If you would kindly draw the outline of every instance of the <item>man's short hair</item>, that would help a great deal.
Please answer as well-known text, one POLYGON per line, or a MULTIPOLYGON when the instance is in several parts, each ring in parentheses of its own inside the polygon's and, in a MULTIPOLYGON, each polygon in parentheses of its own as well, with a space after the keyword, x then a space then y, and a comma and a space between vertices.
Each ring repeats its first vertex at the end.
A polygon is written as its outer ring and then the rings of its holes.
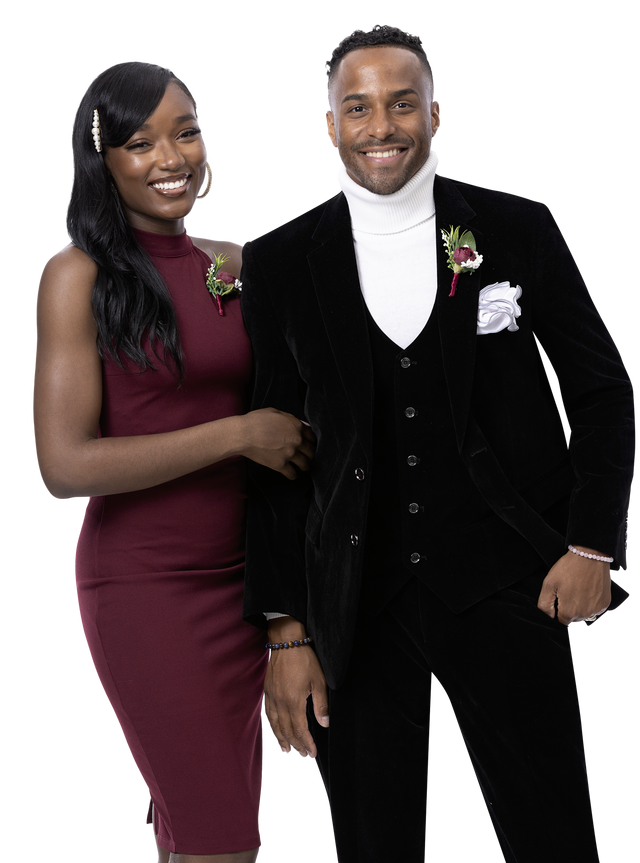
POLYGON ((433 87, 433 77, 430 65, 419 37, 406 33, 398 28, 385 25, 377 25, 370 31, 355 30, 352 34, 341 41, 326 64, 329 87, 340 62, 346 54, 354 50, 375 46, 397 46, 411 51, 417 55, 425 70, 429 81, 433 87))

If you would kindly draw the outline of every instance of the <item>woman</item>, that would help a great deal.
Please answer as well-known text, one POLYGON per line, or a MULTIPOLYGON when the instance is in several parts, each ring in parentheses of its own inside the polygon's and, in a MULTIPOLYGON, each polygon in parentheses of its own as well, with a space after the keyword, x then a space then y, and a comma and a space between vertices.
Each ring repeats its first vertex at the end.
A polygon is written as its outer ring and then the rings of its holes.
POLYGON ((160 863, 253 863, 258 847, 257 813, 260 783, 260 705, 266 657, 263 634, 241 620, 245 483, 243 455, 294 479, 298 468, 306 470, 313 455, 312 434, 297 418, 273 409, 243 413, 251 368, 250 347, 242 325, 239 299, 224 291, 235 282, 231 274, 206 277, 213 262, 236 275, 241 271, 239 245, 188 238, 183 226, 209 170, 192 94, 169 70, 148 64, 126 63, 110 68, 94 81, 80 105, 74 128, 75 177, 67 224, 73 243, 47 263, 40 287, 35 405, 36 435, 42 476, 56 497, 91 496, 78 546, 77 577, 82 619, 95 664, 150 793, 160 863))

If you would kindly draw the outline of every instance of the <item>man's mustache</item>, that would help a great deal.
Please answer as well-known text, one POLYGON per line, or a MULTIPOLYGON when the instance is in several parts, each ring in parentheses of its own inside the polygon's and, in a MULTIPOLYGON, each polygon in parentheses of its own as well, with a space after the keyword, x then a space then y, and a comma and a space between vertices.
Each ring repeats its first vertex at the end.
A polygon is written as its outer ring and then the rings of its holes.
POLYGON ((373 149, 397 147, 402 148, 410 148, 413 144, 413 139, 408 139, 391 138, 381 141, 376 139, 365 142, 360 142, 351 146, 351 152, 358 152, 364 149, 373 149))

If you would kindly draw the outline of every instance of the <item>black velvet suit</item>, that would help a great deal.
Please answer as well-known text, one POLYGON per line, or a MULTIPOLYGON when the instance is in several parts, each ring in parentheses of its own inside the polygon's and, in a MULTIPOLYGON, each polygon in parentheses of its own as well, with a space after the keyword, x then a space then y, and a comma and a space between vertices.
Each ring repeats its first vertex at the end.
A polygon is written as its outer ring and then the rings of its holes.
MULTIPOLYGON (((436 177, 435 189, 437 232, 454 224, 472 230, 485 261, 472 276, 461 276, 455 297, 448 297, 452 277, 442 244, 438 250, 438 293, 435 310, 460 457, 491 509, 531 544, 549 567, 565 552, 567 542, 586 545, 615 557, 614 569, 625 565, 625 532, 633 449, 632 393, 626 372, 552 217, 542 204, 436 177), (479 288, 503 280, 522 286, 518 332, 475 335, 479 288), (570 459, 561 423, 536 346, 534 332, 548 354, 559 377, 572 432, 570 459), (566 537, 551 529, 537 513, 571 493, 571 505, 566 537)), ((286 611, 309 625, 331 687, 338 687, 347 667, 357 613, 364 545, 352 546, 351 536, 365 536, 371 459, 373 396, 371 361, 364 303, 360 292, 347 201, 342 194, 244 248, 243 308, 255 355, 254 408, 271 405, 308 419, 319 440, 310 484, 304 477, 293 484, 271 471, 252 466, 245 614, 258 622, 263 611, 286 611)), ((441 532, 428 565, 447 571, 446 600, 455 611, 500 588, 490 565, 496 548, 472 535, 475 583, 456 590, 455 556, 462 574, 469 562, 461 553, 460 535, 473 531, 473 524, 457 522, 441 532)))
MULTIPOLYGON (((547 642, 566 656, 566 675, 572 676, 565 629, 535 609, 535 595, 545 572, 564 554, 568 542, 595 548, 615 558, 614 568, 625 565, 626 516, 633 457, 632 389, 618 354, 589 297, 572 258, 547 208, 534 202, 436 177, 434 188, 438 243, 438 292, 430 326, 441 347, 436 363, 444 373, 453 444, 442 467, 440 490, 445 498, 448 465, 467 470, 475 492, 439 522, 435 516, 428 526, 428 553, 387 614, 369 631, 362 615, 363 578, 371 485, 377 474, 373 453, 374 381, 367 315, 359 285, 347 202, 342 194, 244 248, 243 309, 255 356, 254 408, 272 405, 309 421, 319 441, 311 474, 291 483, 272 471, 251 464, 245 614, 259 624, 265 611, 287 612, 307 624, 331 688, 348 693, 334 706, 337 716, 369 673, 366 653, 382 669, 388 652, 360 647, 373 633, 408 632, 413 606, 423 603, 413 629, 440 634, 441 655, 407 648, 408 663, 422 676, 428 714, 428 672, 440 668, 454 706, 459 699, 455 687, 472 665, 461 658, 457 667, 443 667, 442 649, 452 657, 468 631, 469 645, 476 643, 493 613, 493 597, 513 609, 525 604, 535 629, 548 628, 547 642), (481 287, 506 280, 521 286, 519 330, 476 336, 478 294, 481 287), (458 225, 473 232, 484 263, 471 275, 460 276, 455 297, 449 297, 451 277, 439 231, 458 225), (543 346, 558 375, 572 431, 570 452, 533 335, 543 346), (456 631, 455 645, 446 635, 456 631)), ((456 710, 494 820, 490 790, 501 778, 481 779, 487 763, 495 762, 495 747, 486 734, 474 739, 473 715, 456 710)), ((379 837, 364 851, 376 817, 371 799, 361 815, 367 826, 357 848, 344 838, 341 861, 392 860, 379 837)), ((531 804, 523 798, 508 811, 518 792, 505 786, 497 795, 504 805, 504 830, 521 831, 517 815, 531 804)), ((398 805, 398 832, 408 833, 400 823, 416 799, 420 810, 426 787, 426 747, 422 779, 398 805)), ((539 698, 536 693, 517 728, 531 718, 530 737, 550 716, 533 717, 539 698)), ((542 860, 517 850, 509 838, 500 838, 507 861, 542 860)), ((401 692, 417 692, 421 686, 393 668, 389 686, 402 679, 401 692)), ((405 704, 402 721, 424 733, 429 719, 417 721, 405 704)), ((400 860, 421 860, 419 835, 400 860)), ((544 663, 558 663, 553 652, 528 674, 544 678, 544 663)), ((566 740, 579 736, 579 715, 575 713, 566 740)), ((389 262, 389 304, 393 304, 393 261, 389 262)), ((329 755, 320 757, 328 786, 329 755)), ((346 793, 344 806, 367 795, 346 793)), ((357 722, 351 740, 368 735, 357 722)), ((488 659, 507 648, 496 640, 488 659)), ((584 847, 585 860, 597 860, 597 852, 584 847)), ((355 747, 344 738, 342 759, 355 747)), ((338 793, 330 790, 335 822, 338 793)), ((522 647, 523 664, 536 647, 522 647)), ((565 678, 558 682, 559 693, 571 688, 565 678)), ((585 778, 578 796, 588 801, 585 778)), ((617 588, 613 605, 627 595, 617 588)), ((508 684, 493 682, 498 694, 508 684)), ((499 730, 499 740, 513 732, 499 730)), ((569 785, 561 795, 575 794, 569 785)))

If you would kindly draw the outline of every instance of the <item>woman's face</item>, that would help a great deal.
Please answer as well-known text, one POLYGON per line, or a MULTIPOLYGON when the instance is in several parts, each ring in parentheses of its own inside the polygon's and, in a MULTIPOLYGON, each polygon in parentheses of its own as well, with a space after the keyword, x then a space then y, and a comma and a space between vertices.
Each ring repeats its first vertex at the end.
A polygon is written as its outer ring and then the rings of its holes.
POLYGON ((170 234, 181 233, 184 229, 183 220, 192 208, 205 176, 206 151, 192 101, 177 84, 169 84, 157 109, 123 146, 108 149, 105 155, 105 162, 118 190, 125 214, 132 227, 157 233, 170 234))

